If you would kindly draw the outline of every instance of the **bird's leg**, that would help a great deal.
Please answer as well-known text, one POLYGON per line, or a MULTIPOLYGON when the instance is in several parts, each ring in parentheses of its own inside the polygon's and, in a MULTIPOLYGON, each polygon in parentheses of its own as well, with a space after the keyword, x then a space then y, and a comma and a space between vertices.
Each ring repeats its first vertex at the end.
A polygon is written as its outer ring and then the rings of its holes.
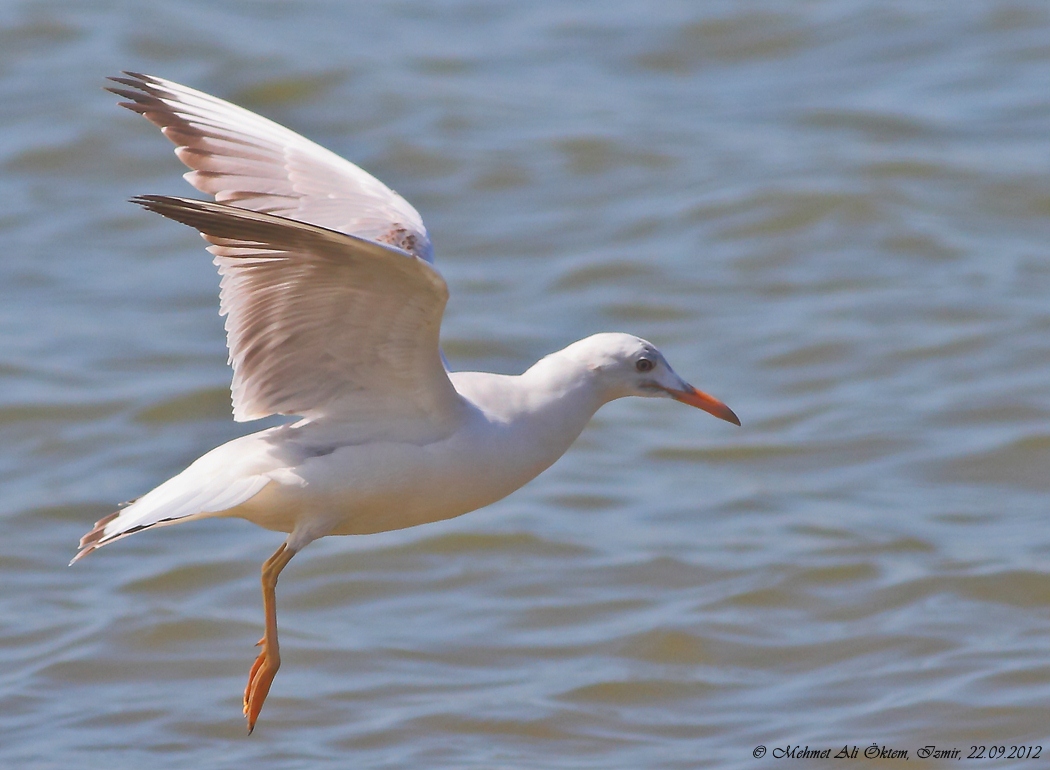
POLYGON ((274 678, 280 666, 276 611, 276 603, 275 590, 279 574, 291 559, 295 551, 288 549, 286 542, 262 565, 261 579, 265 620, 265 634, 258 644, 262 649, 251 669, 243 700, 243 712, 248 721, 248 733, 252 732, 274 678))

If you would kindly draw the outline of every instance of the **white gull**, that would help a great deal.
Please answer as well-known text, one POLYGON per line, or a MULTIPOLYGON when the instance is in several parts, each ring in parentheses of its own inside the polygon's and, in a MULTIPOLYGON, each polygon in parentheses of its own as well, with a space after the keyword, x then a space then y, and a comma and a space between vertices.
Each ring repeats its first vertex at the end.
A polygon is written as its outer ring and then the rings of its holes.
POLYGON ((534 478, 563 455, 601 405, 623 396, 670 397, 740 425, 728 406, 683 381, 650 342, 624 333, 598 333, 543 358, 520 376, 447 371, 439 346, 440 323, 448 295, 447 284, 432 265, 432 247, 420 215, 405 199, 353 164, 276 123, 217 98, 161 78, 126 72, 110 90, 129 100, 121 103, 159 126, 190 170, 184 178, 218 202, 148 195, 133 199, 145 208, 200 230, 221 276, 220 311, 226 318, 234 420, 248 421, 276 414, 298 416, 299 420, 233 440, 203 455, 185 470, 98 523, 82 539, 73 563, 100 547, 145 529, 211 517, 239 517, 289 536, 261 568, 266 629, 242 699, 250 733, 280 665, 274 591, 280 571, 304 546, 323 536, 377 533, 448 519, 496 502, 534 478))

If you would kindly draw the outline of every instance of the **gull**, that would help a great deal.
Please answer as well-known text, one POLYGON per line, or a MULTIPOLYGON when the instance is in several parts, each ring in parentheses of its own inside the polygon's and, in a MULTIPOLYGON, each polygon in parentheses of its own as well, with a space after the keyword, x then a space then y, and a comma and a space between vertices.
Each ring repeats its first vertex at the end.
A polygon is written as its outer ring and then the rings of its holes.
POLYGON ((98 522, 81 540, 72 564, 102 546, 141 531, 205 518, 238 517, 288 536, 261 569, 265 630, 243 694, 243 712, 251 734, 280 664, 275 592, 278 576, 294 555, 318 537, 386 532, 452 518, 498 501, 540 474, 564 454, 602 404, 627 396, 671 398, 738 425, 738 417, 722 402, 683 381, 651 342, 623 333, 597 333, 545 357, 519 376, 449 371, 439 345, 440 323, 449 294, 445 281, 433 265, 432 246, 420 215, 406 200, 359 167, 274 122, 218 98, 159 77, 125 71, 108 90, 127 100, 121 103, 159 127, 189 170, 184 178, 215 202, 150 194, 131 199, 142 207, 199 230, 220 273, 220 314, 225 316, 235 422, 282 414, 296 419, 231 441, 203 455, 182 472, 98 522))

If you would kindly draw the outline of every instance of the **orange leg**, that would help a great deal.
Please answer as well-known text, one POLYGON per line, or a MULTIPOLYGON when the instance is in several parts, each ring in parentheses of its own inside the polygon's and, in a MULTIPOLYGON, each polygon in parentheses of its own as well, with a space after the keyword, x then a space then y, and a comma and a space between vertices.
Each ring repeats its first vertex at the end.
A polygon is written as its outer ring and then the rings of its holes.
POLYGON ((265 634, 258 644, 262 649, 251 669, 243 700, 243 712, 248 721, 248 733, 252 732, 268 693, 273 680, 280 666, 280 659, 277 627, 275 590, 279 574, 292 558, 294 552, 287 549, 286 544, 282 544, 277 550, 262 566, 261 579, 265 620, 265 634))

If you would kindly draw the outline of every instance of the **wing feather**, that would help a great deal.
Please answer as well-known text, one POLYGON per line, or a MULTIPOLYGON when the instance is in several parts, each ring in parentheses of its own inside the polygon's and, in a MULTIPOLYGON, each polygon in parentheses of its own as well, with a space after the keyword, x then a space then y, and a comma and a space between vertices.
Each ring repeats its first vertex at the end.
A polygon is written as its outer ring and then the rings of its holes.
POLYGON ((207 94, 158 77, 128 72, 125 77, 110 78, 120 86, 109 89, 128 101, 120 103, 156 124, 176 146, 176 156, 191 169, 184 177, 199 190, 238 207, 277 215, 367 239, 395 245, 426 261, 433 262, 431 243, 420 215, 404 198, 352 163, 280 125, 247 110, 207 94))
POLYGON ((440 323, 449 292, 443 278, 426 261, 400 249, 292 219, 216 203, 163 196, 143 196, 132 200, 145 208, 198 229, 209 244, 221 277, 220 312, 225 315, 233 383, 234 418, 241 421, 277 414, 357 420, 362 422, 414 420, 430 426, 450 424, 461 402, 444 369, 438 347, 440 323))

